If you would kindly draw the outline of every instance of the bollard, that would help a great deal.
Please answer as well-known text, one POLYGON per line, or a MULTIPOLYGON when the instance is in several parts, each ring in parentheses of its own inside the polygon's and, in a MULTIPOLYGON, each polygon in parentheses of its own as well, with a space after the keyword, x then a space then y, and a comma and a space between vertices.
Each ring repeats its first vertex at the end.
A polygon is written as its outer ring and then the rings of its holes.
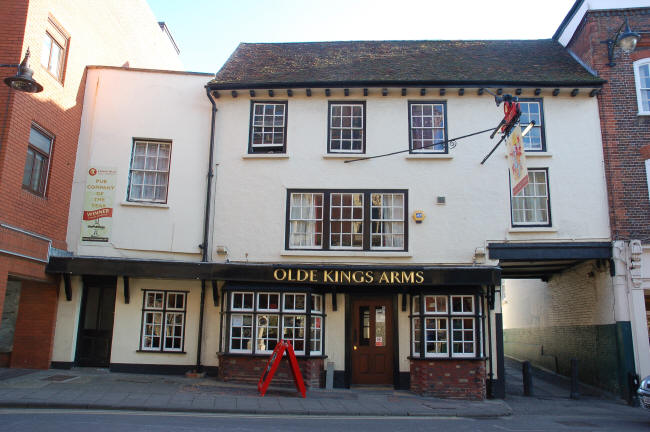
POLYGON ((571 380, 570 397, 572 399, 579 399, 580 395, 579 396, 578 379, 578 362, 576 358, 572 358, 570 361, 570 376, 571 380))
POLYGON ((628 372, 628 392, 629 390, 627 401, 630 406, 636 407, 640 407, 640 402, 639 398, 637 394, 637 390, 639 387, 639 376, 632 372, 628 372))
POLYGON ((533 386, 531 370, 531 365, 529 361, 525 361, 522 365, 523 384, 524 392, 524 396, 532 396, 533 392, 533 386))

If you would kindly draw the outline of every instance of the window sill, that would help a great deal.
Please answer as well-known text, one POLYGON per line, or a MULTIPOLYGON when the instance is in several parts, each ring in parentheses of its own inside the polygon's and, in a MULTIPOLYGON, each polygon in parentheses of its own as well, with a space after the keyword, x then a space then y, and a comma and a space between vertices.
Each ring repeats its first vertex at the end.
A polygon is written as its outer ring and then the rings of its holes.
POLYGON ((137 353, 157 354, 180 354, 184 355, 188 353, 184 351, 164 351, 144 350, 136 350, 137 353))
POLYGON ((556 232, 559 230, 555 227, 513 227, 515 228, 510 228, 508 232, 512 234, 523 233, 539 232, 542 233, 551 233, 556 232))
POLYGON ((242 159, 289 159, 289 155, 285 153, 269 153, 267 154, 261 153, 259 154, 248 154, 242 155, 242 159))
POLYGON ((637 115, 639 117, 650 117, 650 112, 638 112, 637 115))
POLYGON ((318 256, 341 257, 371 257, 375 258, 382 257, 408 258, 413 256, 411 252, 390 251, 340 251, 306 250, 286 250, 281 252, 280 256, 318 256))
MULTIPOLYGON (((215 354, 217 355, 233 357, 259 357, 268 358, 272 353, 264 354, 256 353, 254 354, 250 353, 228 352, 216 352, 215 354)), ((328 357, 327 355, 315 354, 308 357, 304 354, 299 354, 295 353, 297 358, 306 359, 327 359, 328 357)))
POLYGON ((368 157, 365 153, 327 153, 322 155, 323 160, 324 159, 356 159, 368 157))
POLYGON ((169 209, 169 205, 168 204, 158 203, 138 202, 128 201, 124 201, 120 203, 121 206, 134 207, 145 207, 152 208, 169 209))
MULTIPOLYGON (((525 154, 526 158, 540 158, 551 157, 554 155, 550 152, 542 151, 526 151, 525 154)), ((507 153, 503 156, 506 158, 508 157, 507 153)))
POLYGON ((418 356, 409 356, 408 358, 409 360, 424 361, 455 361, 464 360, 477 361, 487 360, 487 357, 477 357, 471 356, 465 357, 461 356, 447 357, 449 356, 439 357, 426 357, 422 358, 418 356))
POLYGON ((434 153, 428 153, 430 154, 424 153, 421 154, 417 153, 410 153, 405 156, 405 159, 412 160, 452 160, 453 156, 448 153, 442 153, 438 154, 434 153))

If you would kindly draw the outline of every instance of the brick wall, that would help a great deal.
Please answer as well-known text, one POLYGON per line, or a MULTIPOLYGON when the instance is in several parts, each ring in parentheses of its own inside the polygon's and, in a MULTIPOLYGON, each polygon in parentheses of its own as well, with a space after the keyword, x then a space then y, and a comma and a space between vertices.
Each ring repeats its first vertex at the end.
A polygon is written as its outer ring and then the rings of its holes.
MULTIPOLYGON (((220 355, 218 374, 219 378, 225 381, 231 381, 251 383, 258 383, 270 357, 264 357, 220 355)), ((323 369, 324 360, 321 358, 314 358, 308 359, 298 357, 298 364, 306 387, 322 387, 321 377, 323 369)), ((293 387, 294 383, 288 360, 283 358, 271 382, 271 386, 282 386, 293 387)))
POLYGON ((410 363, 410 390, 421 395, 447 398, 473 400, 483 400, 486 396, 486 385, 485 360, 444 360, 426 359, 422 360, 411 358, 410 363))
POLYGON ((642 43, 632 55, 626 55, 617 47, 614 52, 616 65, 612 67, 608 66, 607 46, 600 41, 613 38, 626 16, 631 28, 638 31, 650 28, 650 8, 604 11, 589 11, 567 47, 577 55, 607 81, 598 97, 599 105, 610 210, 610 220, 613 239, 650 239, 650 204, 648 194, 644 160, 640 152, 642 146, 650 142, 650 116, 637 116, 638 110, 635 87, 633 62, 638 59, 650 57, 650 46, 642 43))
MULTIPOLYGON (((71 186, 73 178, 84 94, 86 65, 103 65, 169 69, 182 69, 181 64, 167 37, 160 29, 154 16, 145 0, 113 0, 109 2, 71 2, 67 0, 0 0, 0 63, 19 64, 28 47, 31 53, 30 66, 34 72, 34 79, 44 87, 43 92, 35 94, 15 92, 0 82, 0 222, 50 238, 54 248, 65 249, 71 186), (34 122, 54 136, 52 148, 45 196, 38 196, 23 189, 22 184, 30 128, 34 122), (59 82, 40 63, 46 29, 51 15, 70 36, 63 83, 59 82)), ((2 310, 8 276, 45 281, 53 281, 44 271, 45 265, 35 261, 0 253, 0 315, 2 310)), ((0 249, 43 259, 47 257, 47 242, 34 241, 33 237, 4 230, 0 232, 0 249)), ((36 323, 26 319, 21 321, 26 333, 35 328, 36 323)), ((17 68, 0 68, 1 78, 15 74, 17 68)), ((53 332, 53 328, 42 333, 44 338, 53 332)), ((47 340, 39 345, 46 348, 47 340)), ((18 358, 13 364, 23 362, 18 358)))
POLYGON ((49 369, 53 345, 54 326, 56 318, 57 298, 58 293, 57 286, 52 284, 46 284, 28 281, 22 281, 21 292, 13 348, 10 361, 10 367, 49 369))

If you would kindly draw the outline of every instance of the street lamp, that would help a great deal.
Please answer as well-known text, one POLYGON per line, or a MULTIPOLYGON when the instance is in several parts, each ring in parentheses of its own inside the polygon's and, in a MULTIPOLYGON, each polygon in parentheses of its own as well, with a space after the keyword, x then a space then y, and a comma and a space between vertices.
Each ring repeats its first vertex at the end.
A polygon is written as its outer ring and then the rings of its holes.
POLYGON ((43 86, 37 82, 32 78, 33 74, 33 70, 29 68, 28 61, 30 54, 29 47, 21 64, 0 64, 0 67, 17 67, 18 69, 16 75, 3 79, 6 85, 18 91, 30 93, 37 93, 43 91, 43 86))
POLYGON ((614 55, 614 47, 618 45, 624 53, 629 54, 636 48, 637 43, 641 36, 640 33, 631 31, 627 16, 624 23, 622 23, 613 39, 609 39, 600 42, 608 44, 608 58, 609 62, 607 65, 611 67, 615 65, 613 61, 614 55))

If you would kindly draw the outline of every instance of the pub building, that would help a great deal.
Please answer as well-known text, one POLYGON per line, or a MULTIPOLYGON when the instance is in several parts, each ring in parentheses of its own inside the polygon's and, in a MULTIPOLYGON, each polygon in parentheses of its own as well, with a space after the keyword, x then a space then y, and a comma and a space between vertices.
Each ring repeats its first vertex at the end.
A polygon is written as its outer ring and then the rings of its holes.
MULTIPOLYGON (((223 380, 255 383, 280 339, 292 342, 307 387, 391 386, 433 396, 478 400, 505 395, 502 290, 507 278, 549 279, 587 261, 607 260, 609 234, 597 102, 591 94, 603 84, 554 42, 544 41, 403 41, 241 44, 216 76, 164 71, 101 67, 89 68, 84 110, 93 109, 82 121, 68 229, 68 251, 52 254, 47 270, 62 276, 52 357, 52 367, 95 366, 123 372, 180 373, 199 370, 223 380), (505 150, 501 145, 484 164, 480 163, 496 143, 480 130, 495 130, 504 111, 484 89, 520 96, 523 124, 535 119, 535 127, 525 138, 529 184, 513 196, 505 150), (99 180, 113 188, 99 197, 87 186, 99 180), (92 213, 100 200, 113 211, 92 213), (84 220, 84 214, 111 214, 96 220, 84 220), (518 64, 501 61, 506 51, 518 64)), ((599 264, 596 278, 580 274, 578 283, 589 286, 609 270, 599 264)), ((289 384, 291 376, 284 362, 272 382, 289 384)))

